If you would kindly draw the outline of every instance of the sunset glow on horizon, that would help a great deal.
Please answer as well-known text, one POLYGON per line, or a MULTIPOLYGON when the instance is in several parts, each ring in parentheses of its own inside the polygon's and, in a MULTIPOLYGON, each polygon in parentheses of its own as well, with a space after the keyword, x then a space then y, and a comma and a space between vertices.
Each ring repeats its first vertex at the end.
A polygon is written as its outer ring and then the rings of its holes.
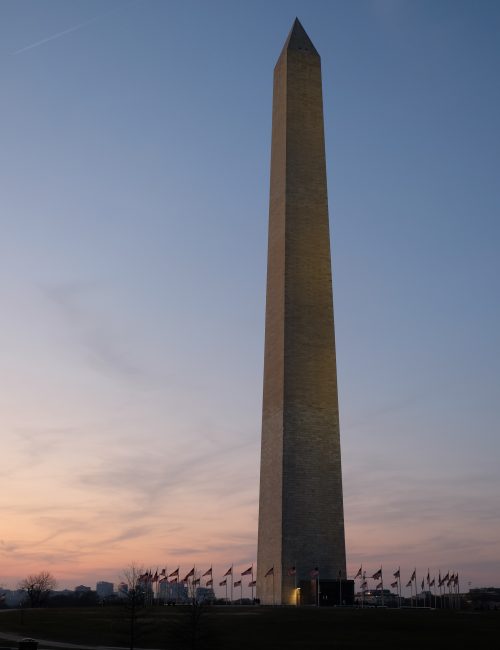
POLYGON ((403 575, 459 571, 462 587, 500 585, 500 490, 498 416, 500 361, 498 128, 500 7, 476 8, 470 3, 289 1, 242 3, 93 0, 21 0, 0 5, 0 62, 5 100, 0 180, 3 200, 0 218, 0 350, 0 586, 13 589, 28 573, 50 570, 61 588, 107 580, 117 583, 132 562, 147 569, 214 569, 216 585, 231 564, 237 574, 256 562, 272 81, 273 67, 293 19, 298 15, 322 56, 348 574, 352 578, 361 564, 370 575, 382 565, 388 576, 400 566, 403 575))

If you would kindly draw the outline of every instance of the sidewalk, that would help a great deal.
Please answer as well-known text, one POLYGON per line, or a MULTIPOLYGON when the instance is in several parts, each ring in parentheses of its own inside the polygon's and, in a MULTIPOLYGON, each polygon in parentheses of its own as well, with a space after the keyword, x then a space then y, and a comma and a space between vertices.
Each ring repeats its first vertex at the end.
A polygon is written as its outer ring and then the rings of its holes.
MULTIPOLYGON (((39 639, 35 639, 39 644, 39 648, 52 648, 62 650, 129 650, 129 646, 125 647, 109 646, 94 646, 54 641, 39 639)), ((19 641, 27 638, 26 635, 19 635, 0 632, 0 639, 13 642, 17 645, 19 641)), ((134 650, 162 650, 160 649, 152 649, 138 648, 138 647, 134 650)))

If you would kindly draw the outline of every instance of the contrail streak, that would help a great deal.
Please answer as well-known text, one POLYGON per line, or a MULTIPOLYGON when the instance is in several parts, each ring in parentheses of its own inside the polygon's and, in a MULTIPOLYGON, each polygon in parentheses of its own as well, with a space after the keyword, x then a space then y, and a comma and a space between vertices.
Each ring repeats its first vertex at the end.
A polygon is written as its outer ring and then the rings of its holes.
POLYGON ((11 57, 30 50, 68 34, 79 30, 125 7, 130 2, 118 7, 116 7, 102 14, 73 26, 67 29, 51 35, 11 53, 11 57))
POLYGON ((41 45, 61 37, 65 35, 83 28, 98 19, 94 17, 94 19, 86 21, 62 31, 47 37, 29 45, 22 48, 12 53, 12 56, 17 55, 24 52, 35 48, 41 45))

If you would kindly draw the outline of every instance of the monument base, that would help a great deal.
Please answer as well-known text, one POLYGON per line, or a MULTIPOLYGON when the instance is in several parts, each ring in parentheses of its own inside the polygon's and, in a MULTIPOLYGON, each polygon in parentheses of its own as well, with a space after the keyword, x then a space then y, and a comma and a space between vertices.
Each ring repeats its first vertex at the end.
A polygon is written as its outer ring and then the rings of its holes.
POLYGON ((318 587, 317 580, 306 580, 300 581, 299 588, 299 605, 308 605, 331 606, 337 607, 342 606, 352 607, 354 604, 354 580, 320 579, 318 587))

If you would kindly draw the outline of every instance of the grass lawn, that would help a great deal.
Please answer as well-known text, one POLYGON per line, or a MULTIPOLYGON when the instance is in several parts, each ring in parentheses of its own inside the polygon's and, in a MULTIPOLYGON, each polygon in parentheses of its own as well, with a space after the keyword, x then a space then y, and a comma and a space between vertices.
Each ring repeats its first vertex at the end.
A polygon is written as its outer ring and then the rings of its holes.
MULTIPOLYGON (((151 647, 169 650, 186 650, 194 647, 200 650, 312 649, 319 648, 339 649, 364 648, 371 650, 378 648, 404 650, 431 648, 446 650, 493 648, 500 647, 500 612, 463 612, 448 610, 396 610, 384 609, 346 610, 323 608, 213 608, 203 611, 198 621, 193 622, 191 607, 175 607, 141 611, 136 624, 136 647, 151 647)), ((129 622, 127 611, 117 607, 82 609, 48 609, 2 612, 0 616, 0 632, 15 633, 28 637, 94 645, 129 646, 129 622)), ((10 646, 5 640, 0 647, 10 646)))

